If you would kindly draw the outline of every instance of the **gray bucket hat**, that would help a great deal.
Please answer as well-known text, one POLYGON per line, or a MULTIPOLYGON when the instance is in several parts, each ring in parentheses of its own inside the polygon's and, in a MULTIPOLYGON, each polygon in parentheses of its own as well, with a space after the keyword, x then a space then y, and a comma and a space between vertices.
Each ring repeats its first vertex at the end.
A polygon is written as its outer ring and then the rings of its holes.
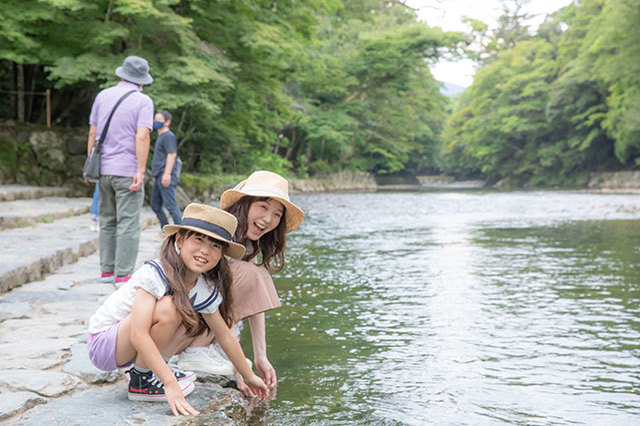
POLYGON ((149 66, 147 61, 141 57, 133 56, 129 56, 124 59, 123 65, 115 70, 115 75, 135 84, 147 85, 153 82, 153 79, 149 73, 149 66))

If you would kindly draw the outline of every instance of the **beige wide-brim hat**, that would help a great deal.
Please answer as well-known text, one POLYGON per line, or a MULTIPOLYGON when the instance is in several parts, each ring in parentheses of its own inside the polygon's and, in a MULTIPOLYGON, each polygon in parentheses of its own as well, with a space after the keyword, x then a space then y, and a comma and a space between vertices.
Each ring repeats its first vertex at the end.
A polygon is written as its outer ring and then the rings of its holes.
POLYGON ((222 194, 220 201, 221 208, 225 210, 234 204, 244 196, 261 197, 268 197, 276 200, 282 203, 286 211, 286 233, 292 232, 299 227, 304 218, 304 211, 290 201, 288 180, 275 173, 267 171, 255 171, 245 180, 241 182, 233 188, 226 191, 222 194))
POLYGON ((203 204, 191 203, 185 208, 180 225, 165 225, 162 230, 169 235, 175 234, 181 229, 192 230, 228 244, 224 254, 236 259, 242 258, 245 253, 245 247, 232 241, 235 232, 237 227, 237 219, 231 214, 220 209, 203 204))

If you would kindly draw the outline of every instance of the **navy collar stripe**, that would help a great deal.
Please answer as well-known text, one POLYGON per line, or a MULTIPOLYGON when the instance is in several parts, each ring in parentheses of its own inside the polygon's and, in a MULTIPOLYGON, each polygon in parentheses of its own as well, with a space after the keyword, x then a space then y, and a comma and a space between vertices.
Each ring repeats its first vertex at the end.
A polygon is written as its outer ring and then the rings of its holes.
POLYGON ((192 218, 186 218, 182 220, 181 225, 186 226, 196 227, 214 233, 228 241, 232 240, 232 235, 225 229, 213 223, 198 219, 192 218))
MULTIPOLYGON (((218 298, 219 292, 216 287, 215 290, 209 295, 207 299, 202 302, 198 304, 194 304, 197 296, 196 292, 190 299, 191 304, 196 312, 203 310, 209 306, 218 298)), ((160 265, 153 261, 147 261, 143 263, 154 267, 160 276, 165 285, 167 289, 165 295, 169 294, 169 295, 173 294, 170 284, 168 279, 164 273, 160 265)))
POLYGON ((206 308, 214 302, 217 298, 219 293, 217 289, 212 293, 211 293, 209 297, 204 301, 198 304, 193 306, 195 311, 200 311, 206 308))
POLYGON ((167 289, 165 295, 168 294, 170 295, 173 294, 173 290, 172 290, 168 279, 164 273, 161 267, 156 262, 152 261, 147 261, 143 263, 146 264, 153 266, 157 271, 165 285, 167 289))

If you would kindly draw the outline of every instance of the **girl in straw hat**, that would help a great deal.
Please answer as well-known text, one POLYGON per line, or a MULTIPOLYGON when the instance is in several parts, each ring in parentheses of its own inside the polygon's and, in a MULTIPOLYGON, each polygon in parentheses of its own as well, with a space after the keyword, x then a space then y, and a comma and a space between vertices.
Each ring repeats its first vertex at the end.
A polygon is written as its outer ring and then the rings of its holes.
POLYGON ((111 295, 89 320, 89 356, 96 367, 108 371, 135 364, 129 371, 128 399, 143 401, 168 401, 173 414, 194 415, 199 413, 184 399, 194 388, 195 374, 167 364, 168 358, 189 346, 195 337, 210 331, 214 333, 221 346, 253 394, 262 397, 268 396, 268 389, 262 380, 253 373, 236 338, 230 330, 232 297, 230 290, 231 274, 225 255, 233 259, 241 259, 245 253, 245 247, 232 241, 238 222, 233 215, 214 207, 198 204, 190 204, 185 209, 181 225, 165 225, 164 230, 169 236, 164 240, 159 259, 147 262, 121 287, 111 295))
MULTIPOLYGON (((270 274, 282 270, 285 264, 284 253, 286 242, 286 234, 298 228, 304 219, 304 212, 289 200, 288 180, 275 173, 264 171, 256 171, 232 189, 225 191, 220 199, 221 208, 233 214, 238 219, 238 225, 233 238, 235 242, 245 246, 247 250, 240 260, 231 262, 230 266, 233 276, 233 283, 231 289, 233 300, 230 311, 233 324, 248 318, 252 339, 255 365, 258 373, 269 387, 274 387, 277 382, 276 373, 267 356, 265 330, 265 311, 279 307, 280 303, 270 274)), ((213 370, 232 370, 230 363, 221 355, 217 345, 207 346, 212 342, 210 335, 195 340, 193 346, 180 355, 180 367, 216 374, 213 370)), ((247 395, 255 395, 254 391, 245 382, 242 376, 237 375, 238 388, 247 395)))

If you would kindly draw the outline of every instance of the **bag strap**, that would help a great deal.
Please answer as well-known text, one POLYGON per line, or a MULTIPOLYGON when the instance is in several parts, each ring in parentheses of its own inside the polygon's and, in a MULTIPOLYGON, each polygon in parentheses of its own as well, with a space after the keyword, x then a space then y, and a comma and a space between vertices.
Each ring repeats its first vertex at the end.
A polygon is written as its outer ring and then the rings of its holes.
POLYGON ((136 90, 131 90, 123 95, 117 102, 113 108, 110 114, 102 133, 100 139, 96 143, 96 149, 99 150, 106 137, 107 131, 109 127, 112 118, 115 112, 118 107, 122 102, 126 98, 131 94, 138 91, 136 90))

